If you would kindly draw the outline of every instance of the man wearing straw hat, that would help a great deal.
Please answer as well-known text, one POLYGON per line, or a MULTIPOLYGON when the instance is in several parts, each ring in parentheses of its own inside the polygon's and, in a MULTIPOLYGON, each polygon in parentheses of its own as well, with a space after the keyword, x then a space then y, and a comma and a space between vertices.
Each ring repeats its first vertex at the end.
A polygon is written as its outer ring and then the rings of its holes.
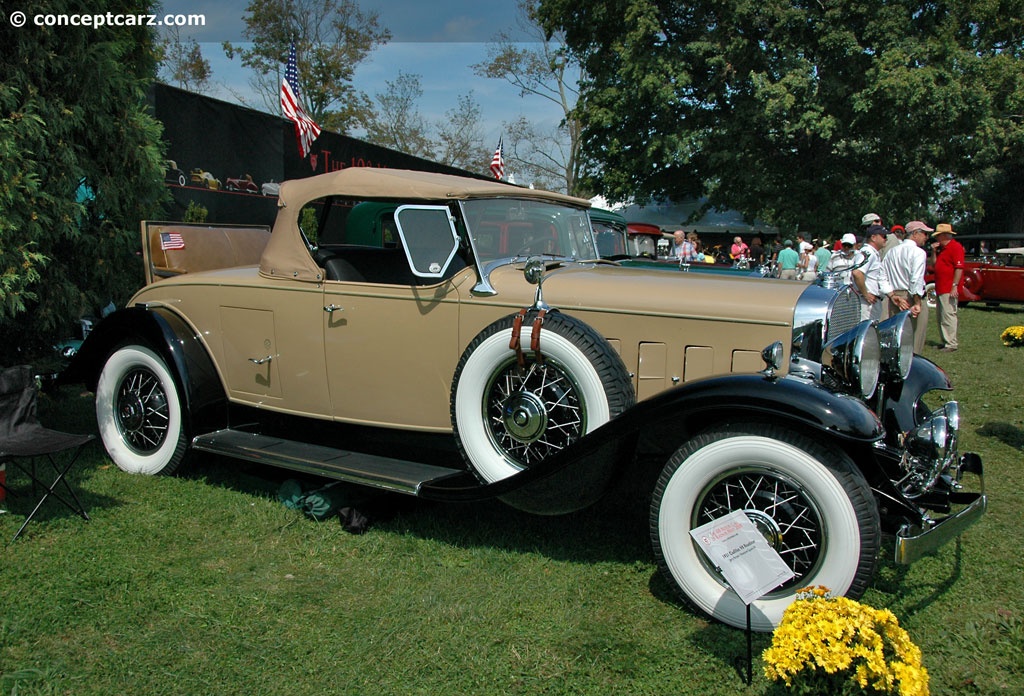
POLYGON ((937 297, 937 313, 942 352, 955 352, 958 347, 958 289, 962 278, 965 261, 965 251, 961 244, 954 239, 955 232, 949 223, 939 223, 932 234, 932 249, 935 255, 935 290, 937 297))

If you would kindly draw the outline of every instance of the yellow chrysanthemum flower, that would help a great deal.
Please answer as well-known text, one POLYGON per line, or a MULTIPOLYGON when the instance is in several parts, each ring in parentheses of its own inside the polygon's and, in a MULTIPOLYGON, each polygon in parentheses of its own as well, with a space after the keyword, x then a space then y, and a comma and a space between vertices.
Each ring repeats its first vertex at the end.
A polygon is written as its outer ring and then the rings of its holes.
MULTIPOLYGON (((811 587, 798 591, 796 600, 786 611, 773 636, 772 645, 763 653, 765 677, 801 692, 820 688, 828 681, 838 690, 842 682, 851 682, 861 689, 877 693, 905 696, 928 696, 928 675, 921 663, 921 651, 899 625, 896 616, 887 609, 879 610, 843 597, 832 597, 827 588, 811 587)), ((1024 326, 1021 335, 1024 341, 1024 326)))
POLYGON ((1001 334, 1001 339, 1004 345, 1009 346, 1024 346, 1024 326, 1010 326, 1001 334))

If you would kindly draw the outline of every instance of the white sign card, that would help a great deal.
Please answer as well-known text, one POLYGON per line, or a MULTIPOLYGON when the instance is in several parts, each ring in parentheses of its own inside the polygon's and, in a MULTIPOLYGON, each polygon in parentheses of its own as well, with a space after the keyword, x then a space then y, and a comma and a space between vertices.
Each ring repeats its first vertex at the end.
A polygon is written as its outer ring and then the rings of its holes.
POLYGON ((796 575, 789 567, 742 510, 737 510, 691 530, 690 534, 705 554, 722 573, 734 591, 738 594, 745 604, 749 604, 796 575))

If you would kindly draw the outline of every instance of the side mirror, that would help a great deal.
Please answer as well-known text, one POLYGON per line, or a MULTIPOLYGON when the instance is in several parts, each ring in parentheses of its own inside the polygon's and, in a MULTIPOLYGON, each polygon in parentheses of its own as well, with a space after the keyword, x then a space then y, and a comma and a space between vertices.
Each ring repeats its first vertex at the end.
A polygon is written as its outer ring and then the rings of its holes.
POLYGON ((523 270, 525 279, 529 283, 537 286, 533 308, 537 310, 544 309, 549 309, 543 298, 542 285, 546 268, 546 262, 540 257, 529 257, 526 262, 523 270))

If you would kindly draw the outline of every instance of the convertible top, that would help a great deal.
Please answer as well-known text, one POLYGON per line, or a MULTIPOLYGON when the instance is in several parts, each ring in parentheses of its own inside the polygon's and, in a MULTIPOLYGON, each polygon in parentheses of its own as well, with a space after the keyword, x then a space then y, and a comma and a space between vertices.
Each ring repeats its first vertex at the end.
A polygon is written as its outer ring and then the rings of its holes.
POLYGON ((586 208, 591 207, 588 200, 552 192, 521 187, 497 181, 419 171, 365 167, 354 167, 312 177, 287 181, 281 184, 278 206, 300 205, 310 200, 328 195, 356 198, 397 199, 440 201, 486 197, 510 197, 542 200, 586 208))
POLYGON ((261 275, 270 278, 320 282, 323 274, 309 254, 299 233, 298 218, 303 206, 316 199, 333 196, 343 199, 370 200, 395 200, 410 204, 433 202, 437 203, 474 198, 515 198, 537 200, 587 209, 591 206, 587 200, 553 192, 526 188, 495 181, 420 171, 364 167, 353 167, 325 174, 283 182, 280 187, 277 218, 269 242, 264 250, 259 266, 261 275))

